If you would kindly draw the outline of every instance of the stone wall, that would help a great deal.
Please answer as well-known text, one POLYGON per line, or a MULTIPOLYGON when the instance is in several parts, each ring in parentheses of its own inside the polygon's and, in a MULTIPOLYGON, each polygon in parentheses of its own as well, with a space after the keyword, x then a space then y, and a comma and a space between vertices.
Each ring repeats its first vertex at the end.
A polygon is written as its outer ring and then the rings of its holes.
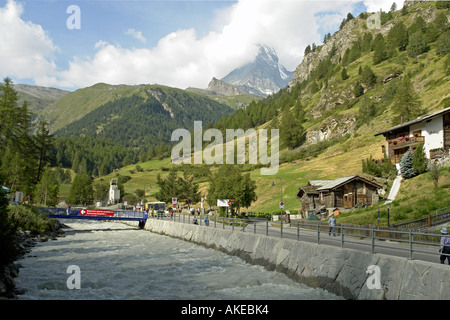
POLYGON ((285 273, 294 280, 314 288, 321 288, 348 299, 379 299, 398 300, 421 299, 435 299, 446 300, 450 299, 450 266, 378 254, 372 254, 355 250, 266 236, 202 226, 185 224, 168 221, 148 219, 144 228, 152 232, 188 241, 224 252, 228 254, 237 256, 252 264, 261 265, 270 270, 275 270, 285 273), (370 284, 377 284, 373 280, 374 272, 367 273, 369 266, 378 266, 380 273, 380 289, 374 288, 369 290, 370 284))

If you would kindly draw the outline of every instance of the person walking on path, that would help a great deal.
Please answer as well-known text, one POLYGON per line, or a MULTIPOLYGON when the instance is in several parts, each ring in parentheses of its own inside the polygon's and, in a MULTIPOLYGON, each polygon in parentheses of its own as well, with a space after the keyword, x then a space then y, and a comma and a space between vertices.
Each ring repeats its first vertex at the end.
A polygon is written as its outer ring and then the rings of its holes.
POLYGON ((442 265, 443 263, 444 265, 446 258, 450 266, 450 238, 448 234, 448 231, 446 227, 443 227, 441 230, 442 237, 441 238, 440 244, 440 248, 439 252, 441 253, 440 257, 440 261, 442 265))
POLYGON ((328 221, 329 227, 330 225, 329 232, 330 237, 331 235, 331 231, 333 231, 333 236, 337 236, 335 234, 335 230, 336 220, 334 216, 334 215, 333 213, 328 221))

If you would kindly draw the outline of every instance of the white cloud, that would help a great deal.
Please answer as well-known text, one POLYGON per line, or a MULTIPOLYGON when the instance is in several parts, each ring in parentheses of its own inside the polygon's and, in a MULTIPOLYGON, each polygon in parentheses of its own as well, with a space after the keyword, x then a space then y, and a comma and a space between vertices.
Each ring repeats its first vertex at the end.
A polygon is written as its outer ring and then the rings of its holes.
POLYGON ((401 9, 403 7, 404 1, 405 0, 365 0, 364 3, 366 5, 368 13, 369 12, 376 12, 382 10, 385 12, 389 11, 393 3, 395 2, 397 6, 397 10, 401 9))
POLYGON ((2 44, 0 48, 0 70, 2 78, 8 76, 12 78, 27 79, 25 78, 33 79, 37 82, 45 81, 49 81, 57 66, 53 61, 54 55, 58 50, 42 27, 31 22, 25 22, 20 18, 23 12, 23 7, 12 0, 9 0, 4 8, 0 8, 0 43, 2 44))
MULTIPOLYGON (((313 42, 320 43, 322 38, 318 30, 322 23, 338 25, 350 10, 353 3, 348 2, 278 1, 264 1, 242 0, 218 14, 214 30, 199 38, 194 29, 179 30, 169 34, 160 40, 155 48, 129 49, 101 42, 94 57, 87 59, 74 58, 70 63, 69 69, 59 74, 62 84, 69 86, 88 86, 100 81, 113 84, 124 83, 159 83, 182 88, 191 87, 205 88, 213 76, 221 78, 238 66, 253 59, 257 52, 256 43, 263 43, 274 47, 280 58, 280 62, 292 71, 301 61, 305 47, 313 42), (319 17, 314 14, 321 11, 332 12, 319 17)), ((138 35, 135 30, 130 29, 129 34, 138 35)))
POLYGON ((130 35, 143 43, 146 43, 146 38, 143 36, 141 31, 138 31, 133 28, 129 28, 125 33, 126 35, 130 35))
MULTIPOLYGON (((240 0, 218 14, 215 21, 213 30, 199 37, 194 29, 184 29, 175 31, 162 38, 154 48, 125 48, 118 44, 110 44, 99 38, 95 46, 95 54, 90 57, 73 57, 65 71, 57 70, 51 58, 57 49, 40 26, 25 22, 20 19, 21 7, 12 0, 9 0, 6 9, 2 9, 1 14, 7 12, 12 16, 17 26, 11 27, 1 19, 0 36, 1 43, 11 43, 12 39, 4 39, 9 34, 17 44, 7 46, 10 53, 1 61, 9 61, 21 56, 19 44, 28 48, 30 54, 22 58, 27 61, 17 68, 17 63, 6 63, 2 71, 7 67, 18 77, 32 77, 37 84, 73 88, 89 86, 99 82, 114 84, 125 83, 129 84, 156 83, 182 88, 191 87, 205 88, 212 77, 222 78, 235 68, 253 59, 257 53, 256 43, 263 43, 274 47, 283 65, 292 71, 301 61, 305 47, 314 42, 319 45, 323 38, 319 31, 321 28, 336 29, 342 20, 352 9, 356 2, 342 1, 274 0, 267 1, 240 0), (11 8, 20 9, 19 12, 11 13, 11 8), (11 32, 3 32, 4 28, 11 32)), ((145 42, 142 33, 131 28, 125 33, 145 42)))

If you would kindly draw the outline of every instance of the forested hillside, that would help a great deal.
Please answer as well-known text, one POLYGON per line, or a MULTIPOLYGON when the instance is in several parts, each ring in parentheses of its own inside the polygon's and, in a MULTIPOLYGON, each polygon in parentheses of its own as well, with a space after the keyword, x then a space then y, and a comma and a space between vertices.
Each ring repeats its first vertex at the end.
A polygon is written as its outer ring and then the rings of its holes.
POLYGON ((170 155, 171 134, 175 129, 182 128, 193 130, 194 121, 202 121, 204 126, 211 126, 218 118, 235 112, 232 108, 203 96, 177 89, 155 85, 151 86, 140 86, 140 90, 132 89, 134 94, 122 96, 107 102, 91 111, 78 120, 74 121, 55 132, 56 140, 54 152, 57 162, 78 172, 90 172, 96 175, 109 173, 113 170, 129 164, 157 157, 161 158, 170 155))

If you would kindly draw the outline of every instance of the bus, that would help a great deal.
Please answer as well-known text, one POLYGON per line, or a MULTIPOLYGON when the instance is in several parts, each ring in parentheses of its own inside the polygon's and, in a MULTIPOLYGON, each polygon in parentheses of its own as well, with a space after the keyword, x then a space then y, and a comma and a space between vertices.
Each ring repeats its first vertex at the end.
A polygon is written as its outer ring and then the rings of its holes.
POLYGON ((166 203, 157 201, 152 201, 154 202, 147 202, 146 204, 146 208, 144 209, 148 210, 149 214, 158 215, 158 216, 163 215, 164 215, 166 208, 166 203))

